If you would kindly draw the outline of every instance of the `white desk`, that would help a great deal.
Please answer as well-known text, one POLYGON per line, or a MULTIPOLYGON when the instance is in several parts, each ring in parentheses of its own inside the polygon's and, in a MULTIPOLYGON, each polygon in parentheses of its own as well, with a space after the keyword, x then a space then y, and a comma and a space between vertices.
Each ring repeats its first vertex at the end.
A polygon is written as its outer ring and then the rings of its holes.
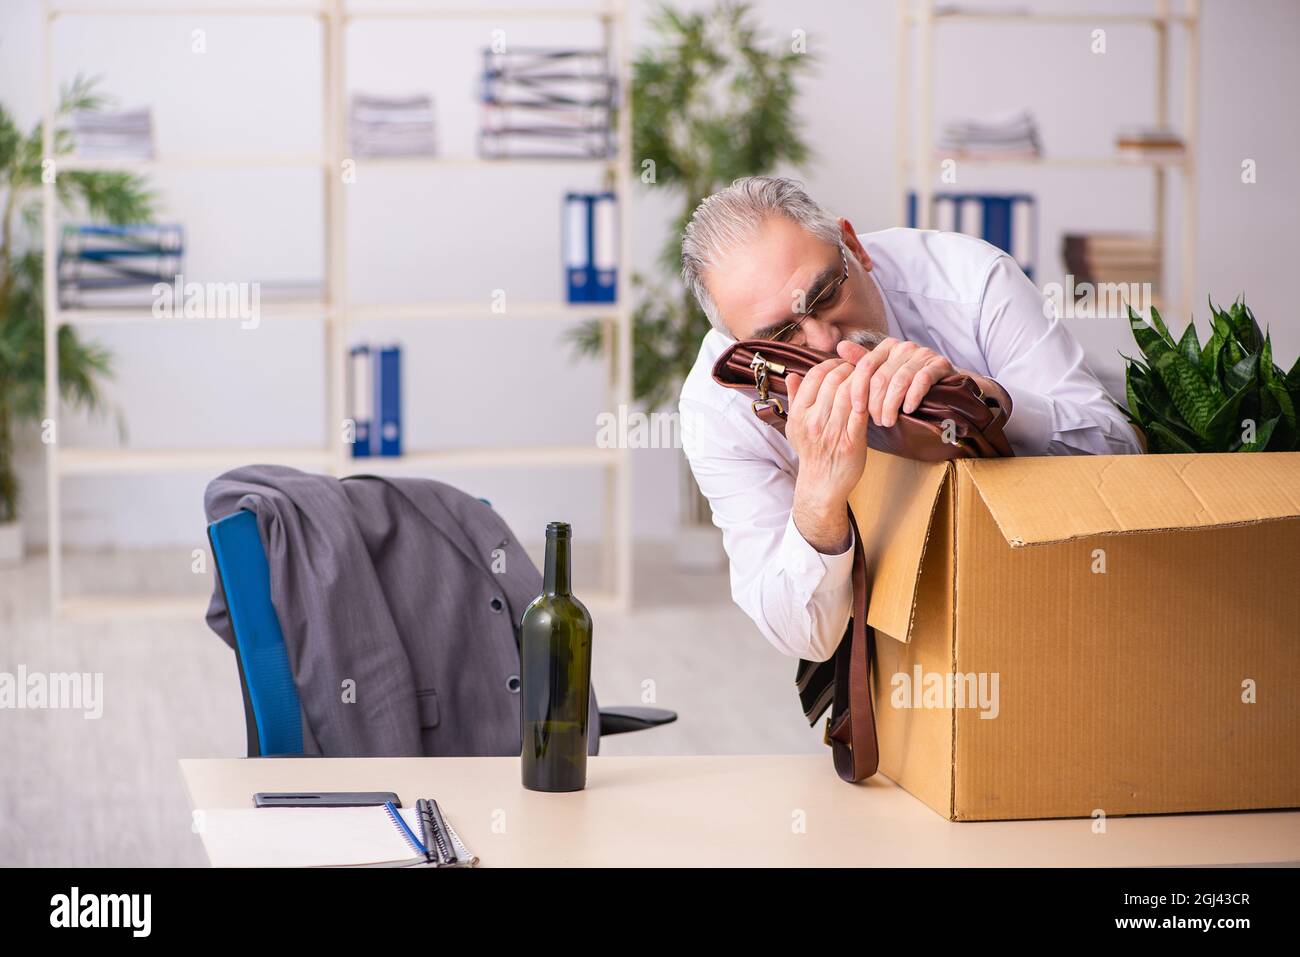
POLYGON ((1300 860, 1300 812, 1257 812, 1110 818, 1104 834, 1095 834, 1090 819, 1016 822, 950 823, 880 775, 856 787, 836 778, 828 754, 756 756, 599 756, 591 758, 585 791, 550 794, 523 789, 518 758, 229 759, 180 761, 193 808, 250 808, 255 791, 391 790, 408 806, 423 796, 434 798, 483 866, 671 866, 675 865, 796 866, 1056 865, 1117 866, 1270 863, 1300 860))

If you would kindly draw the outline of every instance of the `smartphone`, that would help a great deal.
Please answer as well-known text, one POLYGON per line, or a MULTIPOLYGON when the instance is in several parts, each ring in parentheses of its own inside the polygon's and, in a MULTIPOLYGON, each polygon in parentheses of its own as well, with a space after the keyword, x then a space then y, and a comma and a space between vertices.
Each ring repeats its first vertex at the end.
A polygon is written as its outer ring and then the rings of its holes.
POLYGON ((382 805, 390 802, 401 808, 400 798, 393 792, 259 792, 254 795, 254 803, 256 807, 353 807, 382 805))

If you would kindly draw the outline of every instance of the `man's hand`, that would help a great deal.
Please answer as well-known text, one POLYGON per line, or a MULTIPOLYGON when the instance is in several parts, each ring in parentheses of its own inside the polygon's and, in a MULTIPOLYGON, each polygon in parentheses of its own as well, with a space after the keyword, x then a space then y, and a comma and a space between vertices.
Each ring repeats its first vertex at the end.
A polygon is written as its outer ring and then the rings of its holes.
POLYGON ((949 374, 967 375, 986 393, 997 399, 1004 410, 1011 407, 1009 396, 997 381, 979 374, 953 367, 946 358, 925 347, 887 337, 870 351, 858 344, 846 340, 838 343, 837 352, 842 359, 856 365, 849 383, 854 403, 865 402, 873 419, 878 425, 891 426, 896 423, 899 411, 910 413, 915 410, 931 387, 949 374))
POLYGON ((837 350, 840 357, 854 365, 850 388, 854 407, 865 407, 876 425, 890 427, 896 424, 899 412, 913 413, 933 384, 957 371, 948 360, 931 349, 912 342, 888 337, 869 351, 865 347, 846 340, 839 343, 837 350))
POLYGON ((865 464, 868 419, 865 407, 854 408, 849 387, 855 366, 839 359, 828 359, 811 369, 806 378, 792 374, 787 377, 789 407, 785 433, 799 457, 799 472, 796 482, 793 515, 796 527, 810 545, 825 554, 840 554, 851 542, 846 498, 860 478, 865 464))

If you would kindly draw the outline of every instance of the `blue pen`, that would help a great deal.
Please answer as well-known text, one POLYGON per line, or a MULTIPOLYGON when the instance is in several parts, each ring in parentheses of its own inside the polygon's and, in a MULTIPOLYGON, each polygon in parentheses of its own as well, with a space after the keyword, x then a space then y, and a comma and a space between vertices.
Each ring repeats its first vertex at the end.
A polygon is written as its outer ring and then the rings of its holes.
POLYGON ((392 819, 404 831, 407 841, 428 859, 429 851, 414 833, 397 810, 394 802, 386 802, 384 806, 392 819))

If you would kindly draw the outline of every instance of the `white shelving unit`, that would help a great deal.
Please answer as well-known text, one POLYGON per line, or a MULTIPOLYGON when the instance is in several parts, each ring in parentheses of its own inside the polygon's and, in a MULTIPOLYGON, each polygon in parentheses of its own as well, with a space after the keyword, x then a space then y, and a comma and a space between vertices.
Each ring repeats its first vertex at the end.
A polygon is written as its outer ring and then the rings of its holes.
MULTIPOLYGON (((1151 13, 1087 12, 986 11, 936 7, 933 0, 898 0, 899 99, 896 138, 896 165, 900 223, 906 223, 908 187, 916 189, 918 227, 931 228, 931 201, 941 160, 934 152, 934 34, 948 24, 1095 27, 1112 24, 1146 26, 1155 31, 1156 47, 1152 76, 1155 89, 1155 124, 1169 124, 1170 34, 1175 26, 1184 29, 1186 36, 1182 137, 1186 146, 1181 157, 1131 158, 1119 155, 1090 157, 1052 156, 1010 160, 961 157, 958 165, 1076 170, 1100 173, 1107 170, 1149 168, 1154 180, 1153 232, 1162 251, 1162 274, 1167 263, 1166 184, 1168 172, 1177 171, 1181 178, 1182 214, 1180 262, 1181 292, 1171 311, 1186 316, 1195 299, 1195 240, 1197 220, 1197 199, 1195 182, 1198 105, 1200 0, 1184 0, 1184 13, 1174 13, 1168 0, 1156 0, 1151 13), (919 47, 921 89, 913 95, 913 46, 919 47), (910 152, 912 137, 909 120, 914 108, 918 119, 916 158, 910 152)), ((1157 282, 1169 300, 1165 274, 1157 282)))
POLYGON ((307 7, 268 4, 167 6, 126 5, 110 7, 78 6, 43 0, 43 74, 44 156, 55 159, 55 171, 118 169, 124 170, 318 168, 324 170, 324 292, 320 299, 264 303, 261 321, 320 319, 324 324, 325 394, 322 405, 327 436, 339 436, 339 443, 321 448, 243 448, 159 451, 62 448, 56 338, 60 326, 117 323, 183 323, 236 321, 219 319, 158 319, 147 311, 59 310, 56 268, 58 233, 54 183, 43 184, 46 417, 55 423, 56 441, 46 445, 50 601, 55 618, 194 616, 203 605, 177 596, 64 595, 60 481, 75 476, 219 471, 260 460, 339 475, 360 471, 376 473, 436 473, 462 468, 533 469, 593 467, 605 474, 603 546, 604 589, 583 597, 589 605, 626 609, 630 598, 631 568, 630 470, 627 449, 564 445, 418 450, 397 457, 354 460, 341 440, 348 339, 353 324, 378 319, 492 321, 489 303, 451 301, 374 304, 351 302, 347 292, 347 203, 342 174, 346 151, 346 57, 348 24, 361 19, 418 20, 594 19, 598 21, 618 77, 617 156, 601 160, 485 159, 473 156, 358 160, 358 165, 377 170, 417 166, 435 176, 441 168, 556 166, 602 168, 619 199, 620 255, 616 304, 602 306, 547 302, 511 303, 510 318, 596 318, 606 323, 607 361, 606 409, 631 402, 632 362, 630 287, 631 143, 628 19, 625 0, 600 0, 588 6, 542 9, 483 6, 349 7, 344 0, 323 0, 307 7), (148 161, 53 158, 53 117, 55 109, 54 28, 59 19, 74 17, 157 17, 296 17, 320 20, 324 40, 322 90, 323 143, 319 154, 167 155, 148 161))

